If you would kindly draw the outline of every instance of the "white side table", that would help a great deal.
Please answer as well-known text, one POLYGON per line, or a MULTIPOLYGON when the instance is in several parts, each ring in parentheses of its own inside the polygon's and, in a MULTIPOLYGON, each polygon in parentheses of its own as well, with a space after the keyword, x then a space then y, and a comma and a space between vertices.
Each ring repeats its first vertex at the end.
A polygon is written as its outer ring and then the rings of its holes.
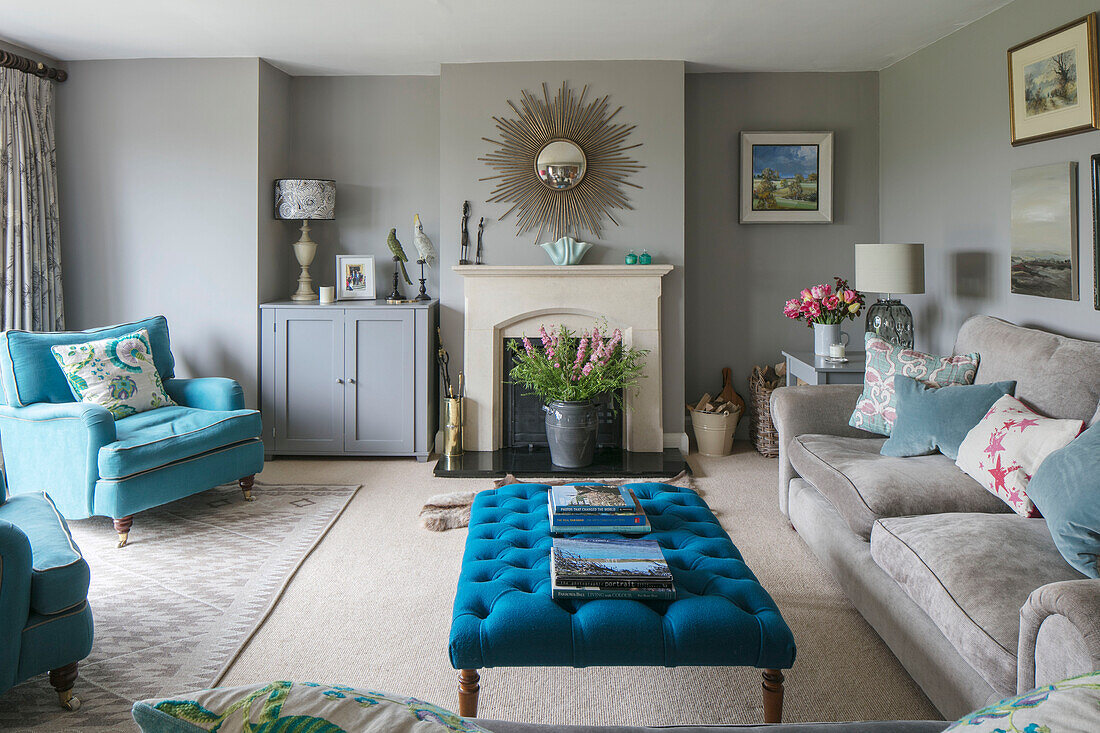
POLYGON ((865 353, 849 353, 847 362, 836 362, 814 354, 810 351, 783 351, 787 370, 787 386, 795 386, 801 381, 810 385, 837 384, 862 384, 864 380, 865 362, 865 353))

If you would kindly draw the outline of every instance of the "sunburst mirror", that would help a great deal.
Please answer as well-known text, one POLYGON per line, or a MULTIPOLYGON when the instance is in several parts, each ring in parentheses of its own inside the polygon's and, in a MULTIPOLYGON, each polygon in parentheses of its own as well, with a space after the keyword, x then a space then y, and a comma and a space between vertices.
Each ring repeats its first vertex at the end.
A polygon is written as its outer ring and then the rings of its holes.
POLYGON ((643 188, 626 179, 644 167, 625 153, 642 143, 626 144, 634 125, 611 123, 622 107, 609 114, 608 96, 586 102, 587 84, 578 97, 564 81, 552 102, 544 82, 542 100, 523 89, 520 105, 507 101, 517 117, 513 119, 493 117, 501 139, 482 138, 498 148, 480 159, 496 172, 480 181, 497 181, 488 202, 513 204, 501 219, 516 211, 516 227, 519 234, 537 229, 535 241, 539 242, 547 230, 556 239, 586 231, 600 238, 605 218, 618 225, 612 209, 632 210, 625 187, 643 188))

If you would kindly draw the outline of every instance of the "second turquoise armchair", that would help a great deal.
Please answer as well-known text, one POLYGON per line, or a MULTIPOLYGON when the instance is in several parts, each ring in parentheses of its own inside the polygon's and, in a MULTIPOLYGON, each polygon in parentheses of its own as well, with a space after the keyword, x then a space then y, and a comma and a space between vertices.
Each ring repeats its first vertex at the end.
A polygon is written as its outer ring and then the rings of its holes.
POLYGON ((249 501, 255 476, 263 467, 262 425, 258 411, 244 409, 243 391, 236 381, 223 378, 176 379, 166 318, 159 316, 142 321, 82 332, 36 333, 12 330, 0 335, 0 382, 4 404, 0 406, 0 436, 11 495, 47 491, 67 520, 103 515, 113 519, 121 547, 126 544, 135 513, 236 480, 249 501), (154 361, 169 395, 177 403, 116 420, 103 406, 76 401, 65 377, 49 350, 53 345, 85 342, 123 335, 144 328, 149 333, 154 361))

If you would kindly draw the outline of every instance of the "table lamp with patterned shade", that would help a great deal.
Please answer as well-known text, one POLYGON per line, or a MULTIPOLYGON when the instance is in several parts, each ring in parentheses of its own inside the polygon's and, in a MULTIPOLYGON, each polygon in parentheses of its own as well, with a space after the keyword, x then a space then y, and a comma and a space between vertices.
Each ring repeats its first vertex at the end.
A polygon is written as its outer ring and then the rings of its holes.
POLYGON ((874 333, 887 341, 908 348, 914 347, 912 311, 898 299, 891 297, 896 294, 920 294, 925 292, 924 273, 924 245, 919 243, 855 244, 855 286, 857 290, 885 295, 867 309, 866 331, 874 333))
POLYGON ((285 220, 302 220, 301 237, 294 245, 295 255, 301 268, 297 291, 290 297, 296 301, 313 301, 319 299, 313 288, 309 268, 314 258, 317 244, 311 240, 309 220, 333 220, 336 190, 334 181, 318 179, 278 179, 274 183, 275 203, 275 218, 285 220))

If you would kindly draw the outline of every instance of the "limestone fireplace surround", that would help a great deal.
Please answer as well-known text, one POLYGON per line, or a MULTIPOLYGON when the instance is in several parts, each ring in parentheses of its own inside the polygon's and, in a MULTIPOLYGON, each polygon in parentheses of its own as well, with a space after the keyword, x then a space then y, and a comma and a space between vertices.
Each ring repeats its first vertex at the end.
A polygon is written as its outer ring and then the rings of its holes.
POLYGON ((540 325, 562 324, 575 329, 590 329, 596 319, 605 318, 609 327, 622 329, 625 345, 649 350, 639 390, 626 395, 623 447, 632 452, 661 452, 664 447, 662 404, 661 345, 661 278, 673 269, 672 265, 491 266, 479 265, 459 265, 452 269, 464 279, 465 322, 464 331, 464 369, 466 385, 464 448, 468 451, 498 450, 502 443, 502 404, 504 375, 503 352, 505 338, 536 335, 540 325))

